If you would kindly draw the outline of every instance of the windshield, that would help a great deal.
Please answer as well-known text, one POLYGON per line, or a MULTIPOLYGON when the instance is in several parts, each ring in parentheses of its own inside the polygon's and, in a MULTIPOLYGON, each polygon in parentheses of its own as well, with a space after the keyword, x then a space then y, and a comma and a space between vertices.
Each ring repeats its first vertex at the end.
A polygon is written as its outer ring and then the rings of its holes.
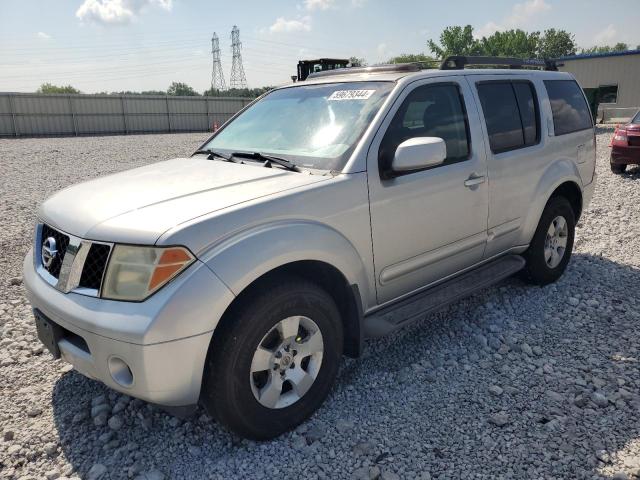
POLYGON ((202 148, 225 152, 256 152, 280 156, 292 161, 301 167, 337 170, 342 169, 364 131, 375 115, 394 84, 390 82, 347 82, 342 83, 302 85, 273 91, 247 109, 224 128, 202 148))
POLYGON ((639 111, 632 120, 631 123, 640 123, 640 111, 639 111))

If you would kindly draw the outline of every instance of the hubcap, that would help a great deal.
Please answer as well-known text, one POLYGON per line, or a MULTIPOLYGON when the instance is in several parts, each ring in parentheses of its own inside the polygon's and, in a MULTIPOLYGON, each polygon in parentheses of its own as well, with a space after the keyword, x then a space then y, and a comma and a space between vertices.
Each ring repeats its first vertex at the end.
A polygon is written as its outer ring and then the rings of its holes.
POLYGON ((553 268, 557 267, 561 262, 565 254, 568 236, 568 226, 565 218, 561 216, 557 216, 551 223, 547 232, 545 240, 544 253, 545 260, 548 267, 553 268))
POLYGON ((286 407, 293 404, 308 392, 318 375, 322 361, 323 353, 323 337, 318 325, 308 317, 300 316, 293 316, 284 319, 277 323, 262 339, 254 353, 250 371, 250 383, 254 396, 259 403, 268 408, 277 409, 286 407))

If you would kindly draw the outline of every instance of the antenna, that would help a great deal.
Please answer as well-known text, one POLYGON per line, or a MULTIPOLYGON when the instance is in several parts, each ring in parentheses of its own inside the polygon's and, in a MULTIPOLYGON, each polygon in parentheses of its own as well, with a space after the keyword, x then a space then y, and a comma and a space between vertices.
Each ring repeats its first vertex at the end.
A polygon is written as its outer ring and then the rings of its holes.
POLYGON ((212 90, 222 91, 226 90, 226 83, 224 78, 223 71, 221 65, 220 55, 219 40, 217 34, 214 32, 211 40, 212 44, 212 56, 213 64, 212 68, 211 87, 212 90))
POLYGON ((240 33, 238 27, 234 25, 231 33, 232 47, 232 67, 230 81, 230 89, 240 89, 247 88, 247 84, 242 62, 241 51, 240 33))

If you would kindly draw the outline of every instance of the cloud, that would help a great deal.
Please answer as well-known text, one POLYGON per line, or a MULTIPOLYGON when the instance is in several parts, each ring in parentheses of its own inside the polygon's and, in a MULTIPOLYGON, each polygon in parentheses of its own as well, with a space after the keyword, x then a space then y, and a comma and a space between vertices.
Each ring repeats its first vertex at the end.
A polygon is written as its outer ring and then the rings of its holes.
POLYGON ((44 32, 40 32, 42 31, 36 33, 37 37, 41 39, 47 40, 51 39, 51 36, 44 32))
POLYGON ((294 19, 288 20, 282 17, 277 18, 274 24, 269 27, 269 31, 272 33, 276 33, 306 31, 311 31, 311 16, 305 16, 298 19, 294 19))
POLYGON ((606 28, 599 32, 594 36, 594 41, 596 45, 605 44, 612 41, 617 35, 617 31, 613 24, 609 24, 606 28))
POLYGON ((306 9, 310 11, 317 10, 326 10, 330 8, 335 4, 335 0, 304 0, 304 5, 306 9))
POLYGON ((491 35, 497 31, 501 31, 516 28, 527 27, 532 18, 550 10, 551 6, 543 0, 529 0, 514 5, 509 15, 501 22, 490 21, 475 31, 474 35, 478 38, 491 35))
POLYGON ((168 11, 171 10, 173 0, 85 0, 76 12, 76 17, 84 22, 91 22, 108 25, 119 24, 127 24, 137 17, 145 7, 153 5, 168 11))
POLYGON ((360 8, 364 6, 367 2, 369 0, 351 0, 351 5, 355 8, 360 8))

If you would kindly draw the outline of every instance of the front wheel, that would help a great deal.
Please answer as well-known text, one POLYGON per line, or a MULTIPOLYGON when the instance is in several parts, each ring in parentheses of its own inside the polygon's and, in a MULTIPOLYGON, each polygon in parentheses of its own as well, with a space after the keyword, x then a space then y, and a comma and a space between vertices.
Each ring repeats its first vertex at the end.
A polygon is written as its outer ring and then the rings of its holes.
POLYGON ((552 197, 547 204, 543 212, 534 236, 528 249, 525 253, 526 265, 524 271, 524 278, 533 284, 544 285, 554 282, 562 275, 568 264, 571 256, 574 241, 575 229, 575 217, 572 207, 565 197, 552 197))
POLYGON ((334 301, 324 290, 301 278, 279 277, 262 282, 238 299, 238 305, 215 332, 208 356, 203 384, 202 402, 206 410, 227 428, 243 437, 260 440, 272 438, 296 426, 312 414, 321 404, 329 392, 336 376, 342 351, 343 336, 339 312, 334 301))

